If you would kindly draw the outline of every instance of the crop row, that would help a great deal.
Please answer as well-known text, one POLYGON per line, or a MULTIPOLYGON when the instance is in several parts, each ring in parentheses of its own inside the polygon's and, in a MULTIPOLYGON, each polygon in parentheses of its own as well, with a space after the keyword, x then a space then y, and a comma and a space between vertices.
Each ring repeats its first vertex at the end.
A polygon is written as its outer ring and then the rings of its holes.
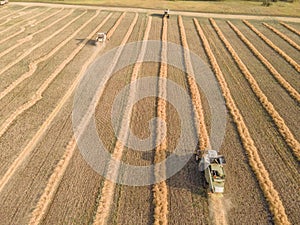
MULTIPOLYGON (((110 180, 106 179, 104 182, 101 193, 101 195, 97 209, 95 218, 93 222, 94 225, 106 224, 111 208, 113 201, 113 197, 115 190, 116 184, 110 180)), ((122 158, 124 147, 121 142, 117 140, 115 146, 114 150, 111 157, 115 160, 121 160, 122 158)), ((109 162, 107 171, 107 175, 112 179, 117 179, 119 171, 119 166, 112 162, 109 162)), ((136 13, 135 17, 132 22, 127 32, 122 41, 121 46, 123 46, 127 43, 130 36, 137 22, 138 18, 138 14, 136 13)), ((120 47, 116 53, 109 68, 107 73, 110 74, 116 65, 121 54, 123 50, 123 47, 120 47)), ((121 128, 120 132, 118 136, 123 135, 127 135, 123 133, 125 133, 126 131, 121 128)), ((121 121, 122 125, 127 122, 124 116, 121 121)), ((117 23, 121 23, 120 19, 117 23)), ((100 92, 98 96, 101 96, 100 92)), ((124 16, 125 14, 121 15, 124 16)), ((135 78, 130 78, 133 79, 135 78)))
POLYGON ((300 51, 300 46, 284 34, 275 28, 270 25, 266 23, 263 23, 264 27, 265 26, 269 29, 275 33, 290 44, 292 46, 298 50, 300 51))
POLYGON ((273 105, 268 99, 259 86, 246 66, 242 61, 235 51, 231 45, 227 40, 220 29, 218 27, 216 23, 213 19, 210 19, 212 25, 230 53, 243 74, 249 83, 251 88, 259 100, 274 122, 285 141, 291 149, 298 160, 300 160, 300 145, 290 130, 287 126, 283 118, 279 114, 276 110, 273 105))
MULTIPOLYGON (((165 121, 167 120, 166 103, 166 82, 168 69, 167 60, 167 37, 168 21, 165 16, 163 20, 161 59, 161 61, 158 84, 158 90, 157 111, 156 113, 157 117, 165 121)), ((154 213, 154 225, 166 225, 168 222, 167 218, 168 212, 168 190, 167 186, 166 181, 161 181, 154 184, 152 188, 153 193, 154 213)), ((162 140, 161 143, 156 143, 156 147, 155 151, 154 162, 155 163, 154 174, 155 180, 159 177, 165 177, 165 173, 166 169, 164 163, 161 163, 161 166, 158 166, 160 162, 166 158, 167 142, 167 136, 163 140, 163 135, 162 131, 164 130, 163 123, 158 123, 156 129, 156 140, 162 140)))
MULTIPOLYGON (((289 222, 283 205, 278 193, 275 189, 272 181, 270 180, 268 171, 265 169, 264 165, 261 160, 256 147, 242 116, 234 100, 233 99, 223 74, 211 50, 208 42, 203 32, 198 24, 196 24, 200 36, 203 42, 206 51, 217 78, 219 82, 228 108, 237 127, 243 146, 247 153, 250 165, 255 175, 267 201, 269 205, 270 210, 274 216, 274 220, 276 224, 289 224, 289 222)), ((214 20, 211 19, 210 21, 212 25, 228 50, 231 54, 234 59, 241 68, 243 68, 242 72, 248 74, 248 70, 244 67, 242 62, 220 30, 214 20)), ((194 23, 198 23, 196 19, 194 23)))
POLYGON ((291 31, 300 36, 300 32, 291 26, 283 22, 280 22, 281 26, 282 25, 291 31))
POLYGON ((290 95, 293 98, 299 103, 300 103, 300 94, 284 79, 281 75, 272 65, 253 45, 238 29, 237 27, 233 25, 229 20, 228 23, 230 26, 236 33, 239 37, 248 47, 253 53, 265 66, 270 72, 278 82, 290 95))
MULTIPOLYGON (((50 75, 47 79, 41 86, 30 100, 22 105, 16 110, 11 114, 9 118, 5 120, 5 121, 0 127, 0 137, 4 134, 12 122, 20 115, 34 105, 40 100, 42 99, 42 94, 57 76, 64 68, 79 52, 84 46, 80 46, 80 48, 78 48, 57 68, 56 68, 55 72, 50 75)), ((37 63, 39 63, 41 59, 39 59, 36 64, 35 62, 29 65, 31 66, 29 72, 28 72, 24 74, 7 88, 3 93, 7 93, 13 89, 20 83, 25 79, 32 75, 36 69, 37 63)), ((85 13, 82 13, 60 29, 52 35, 49 37, 54 37, 57 33, 62 31, 82 16, 85 13)), ((30 54, 29 52, 33 51, 36 47, 41 45, 39 45, 39 44, 23 54, 22 56, 30 54)), ((15 61, 11 64, 16 64, 20 59, 20 58, 15 61)), ((1 92, 1 96, 2 98, 2 94, 1 92)))
POLYGON ((179 16, 178 20, 181 37, 182 47, 183 45, 184 51, 184 57, 188 75, 187 74, 187 79, 193 106, 194 108, 194 113, 196 117, 194 120, 196 124, 198 137, 198 140, 200 140, 200 150, 204 151, 205 150, 211 146, 205 122, 203 108, 200 95, 196 81, 195 81, 193 68, 191 64, 191 61, 188 49, 189 49, 188 42, 187 44, 186 36, 181 16, 179 16))
POLYGON ((300 65, 296 62, 286 53, 277 46, 270 40, 253 26, 252 24, 245 20, 242 21, 254 32, 267 44, 280 55, 291 65, 299 72, 300 72, 300 65))
MULTIPOLYGON (((40 224, 46 214, 49 207, 53 199, 58 187, 61 180, 70 162, 76 148, 76 140, 74 135, 67 145, 66 150, 64 154, 59 161, 50 177, 42 195, 37 205, 32 214, 31 219, 29 224, 40 224)), ((103 48, 101 47, 96 50, 85 63, 82 67, 76 79, 71 86, 67 92, 53 111, 46 121, 50 119, 52 120, 47 123, 50 124, 53 119, 74 92, 74 91, 84 74, 88 66, 95 60, 99 53, 103 48)), ((88 43, 89 39, 93 38, 95 34, 108 20, 111 17, 112 13, 110 13, 90 34, 84 42, 79 45, 85 46, 88 43)), ((45 130, 38 132, 39 133, 45 132, 45 130)), ((110 35, 114 34, 110 31, 110 35)))
MULTIPOLYGON (((12 34, 8 36, 7 37, 0 40, 0 44, 1 44, 11 39, 24 32, 25 31, 25 27, 29 25, 27 24, 23 25, 19 31, 12 34)), ((53 13, 34 23, 34 27, 35 26, 45 21, 50 18, 51 18, 59 13, 64 9, 62 8, 53 13)), ((5 54, 3 53, 2 52, 0 57, 5 54)), ((32 35, 34 35, 33 33, 32 35)))

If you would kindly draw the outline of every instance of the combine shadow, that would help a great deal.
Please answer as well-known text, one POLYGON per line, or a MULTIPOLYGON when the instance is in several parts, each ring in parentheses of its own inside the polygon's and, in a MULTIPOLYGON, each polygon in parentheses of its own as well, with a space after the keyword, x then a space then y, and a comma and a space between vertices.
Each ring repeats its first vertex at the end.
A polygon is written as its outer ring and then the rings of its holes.
POLYGON ((164 16, 163 12, 162 14, 154 13, 150 15, 153 17, 163 18, 164 16))
MULTIPOLYGON (((204 172, 199 171, 198 164, 196 161, 194 156, 192 156, 185 166, 173 176, 166 181, 168 185, 168 186, 188 190, 193 193, 197 194, 203 197, 207 197, 207 185, 205 179, 204 172)), ((143 152, 142 157, 145 160, 152 161, 153 163, 154 151, 143 152)), ((167 156, 172 153, 167 152, 167 156)))
MULTIPOLYGON (((96 43, 94 39, 89 39, 87 43, 87 45, 96 46, 96 43)), ((77 45, 78 45, 82 43, 82 42, 86 40, 87 39, 76 39, 77 42, 78 40, 77 45)))

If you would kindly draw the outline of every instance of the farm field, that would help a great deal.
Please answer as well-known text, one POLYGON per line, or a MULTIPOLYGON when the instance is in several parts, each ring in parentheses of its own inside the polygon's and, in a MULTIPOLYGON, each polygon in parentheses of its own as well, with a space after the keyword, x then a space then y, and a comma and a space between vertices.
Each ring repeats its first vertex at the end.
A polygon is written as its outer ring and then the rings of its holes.
MULTIPOLYGON (((0 8, 0 132, 0 224, 205 224, 300 224, 300 163, 300 93, 300 23, 289 21, 241 19, 212 18, 172 14, 169 19, 151 11, 138 12, 134 9, 122 12, 99 7, 80 8, 61 5, 46 6, 13 4, 0 8), (193 156, 175 175, 161 181, 159 176, 166 176, 168 169, 164 163, 158 164, 175 152, 181 136, 182 120, 188 125, 190 132, 185 141, 194 141, 201 150, 209 149, 215 144, 210 137, 213 120, 210 98, 195 77, 199 69, 210 68, 227 110, 224 138, 219 152, 226 157, 225 171, 226 175, 225 191, 223 195, 207 194, 203 174, 198 171, 198 166, 193 156), (74 124, 74 105, 84 105, 86 92, 76 89, 83 83, 82 79, 96 62, 105 66, 105 71, 97 77, 104 83, 98 83, 91 76, 89 82, 96 86, 99 95, 94 104, 95 114, 87 107, 87 118, 80 119, 80 128, 91 127, 91 121, 95 122, 95 129, 105 148, 115 159, 130 165, 146 167, 155 164, 150 175, 158 183, 137 186, 115 183, 97 173, 90 165, 78 144, 74 124), (171 81, 183 90, 189 98, 182 115, 173 103, 164 100, 176 95, 168 87, 166 80, 171 81), (154 143, 153 147, 147 151, 140 151, 121 142, 135 137, 154 143), (116 97, 120 111, 116 118, 116 124, 112 124, 111 117, 116 97), (98 31, 107 32, 107 40, 103 43, 94 43, 98 31), (150 95, 135 102, 137 95, 150 90, 158 95, 150 95), (206 67, 202 68, 193 61, 192 55, 198 56, 206 67), (135 81, 148 78, 153 80, 145 87, 135 81), (140 42, 129 51, 125 44, 140 42), (175 45, 184 47, 177 52, 171 47, 175 45), (110 54, 107 62, 98 61, 110 54), (161 41, 156 49, 150 44, 161 41), (155 117, 161 118, 165 123, 160 123, 155 117), (169 59, 176 61, 168 64, 169 59)), ((107 175, 130 178, 130 174, 109 161, 104 166, 107 175)), ((98 157, 92 162, 103 163, 98 157)), ((197 149, 183 149, 188 153, 197 149)))

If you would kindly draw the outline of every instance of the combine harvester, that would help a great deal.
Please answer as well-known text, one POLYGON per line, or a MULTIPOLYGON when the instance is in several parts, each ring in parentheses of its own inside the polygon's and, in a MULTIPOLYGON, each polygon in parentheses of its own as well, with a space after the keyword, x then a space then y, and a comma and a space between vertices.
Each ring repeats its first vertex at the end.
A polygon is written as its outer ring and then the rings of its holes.
POLYGON ((169 20, 170 14, 170 10, 169 9, 165 9, 164 12, 164 13, 163 17, 167 17, 169 20))
POLYGON ((98 32, 95 40, 95 44, 96 46, 98 42, 100 42, 104 43, 105 42, 107 38, 107 34, 103 32, 99 32, 99 34, 98 32))
POLYGON ((196 159, 199 163, 199 170, 203 172, 205 177, 206 187, 208 187, 208 192, 209 194, 214 193, 218 193, 222 194, 224 192, 225 176, 224 168, 223 167, 226 163, 225 159, 223 155, 218 155, 217 151, 215 150, 207 150, 202 153, 202 151, 198 151, 196 155, 196 159))
POLYGON ((0 5, 3 5, 8 4, 8 0, 2 0, 4 1, 0 1, 0 5))

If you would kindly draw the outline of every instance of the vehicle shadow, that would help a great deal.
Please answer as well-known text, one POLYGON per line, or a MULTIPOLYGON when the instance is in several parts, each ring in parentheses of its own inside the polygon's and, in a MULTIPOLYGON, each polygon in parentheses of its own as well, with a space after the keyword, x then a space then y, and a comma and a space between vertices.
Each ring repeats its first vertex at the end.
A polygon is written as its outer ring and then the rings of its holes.
MULTIPOLYGON (((207 197, 207 187, 205 179, 204 174, 203 172, 199 171, 198 164, 196 161, 194 156, 193 155, 181 170, 180 170, 174 175, 166 180, 167 184, 171 187, 183 189, 188 190, 192 193, 198 194, 199 195, 203 197, 207 197)), ((144 160, 148 160, 150 161, 152 157, 152 161, 153 163, 154 151, 149 151, 151 152, 145 152, 141 155, 144 160)), ((171 154, 172 153, 167 153, 167 155, 171 154)))
POLYGON ((150 16, 154 17, 163 18, 164 16, 163 12, 162 14, 154 13, 150 15, 150 16))
MULTIPOLYGON (((96 44, 95 40, 93 39, 89 39, 87 43, 87 45, 90 45, 95 46, 96 44)), ((78 40, 77 45, 78 45, 82 43, 82 42, 86 40, 87 39, 76 39, 77 42, 78 40)))

